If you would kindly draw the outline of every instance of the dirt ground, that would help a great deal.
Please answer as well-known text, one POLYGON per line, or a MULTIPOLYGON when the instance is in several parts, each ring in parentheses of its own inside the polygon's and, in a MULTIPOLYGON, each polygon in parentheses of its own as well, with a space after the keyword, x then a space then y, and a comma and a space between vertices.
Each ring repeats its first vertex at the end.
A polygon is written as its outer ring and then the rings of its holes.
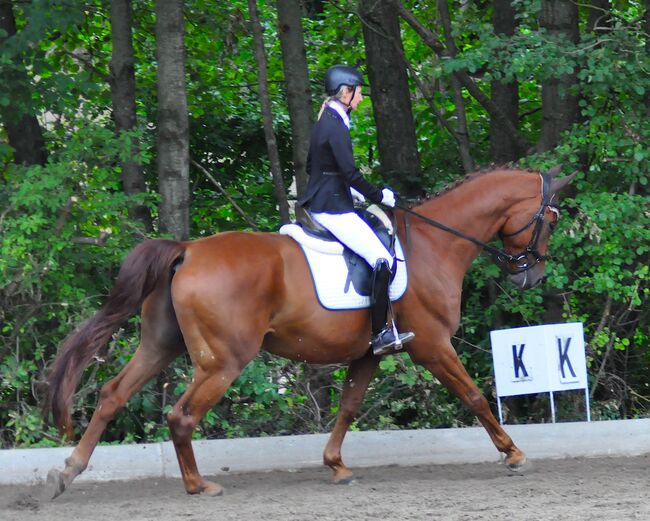
POLYGON ((44 500, 41 486, 0 486, 0 519, 10 521, 54 520, 95 521, 225 521, 272 520, 292 521, 315 520, 372 520, 519 521, 631 520, 650 520, 650 500, 648 496, 650 471, 650 454, 642 457, 556 460, 536 460, 524 475, 508 475, 503 465, 494 464, 417 466, 413 467, 381 467, 357 469, 357 478, 351 485, 332 485, 328 468, 288 472, 251 473, 220 476, 218 481, 227 488, 223 497, 189 496, 185 492, 179 479, 163 479, 94 483, 75 483, 55 501, 44 500))

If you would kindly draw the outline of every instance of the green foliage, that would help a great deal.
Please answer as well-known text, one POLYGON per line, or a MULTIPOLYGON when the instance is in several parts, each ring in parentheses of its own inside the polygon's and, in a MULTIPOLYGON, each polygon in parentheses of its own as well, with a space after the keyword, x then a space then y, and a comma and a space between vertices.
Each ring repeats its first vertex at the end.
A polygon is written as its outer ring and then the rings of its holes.
POLYGON ((417 366, 405 355, 390 355, 381 360, 375 380, 370 387, 359 418, 354 422, 353 427, 361 430, 374 429, 427 428, 456 427, 465 424, 473 424, 472 415, 462 407, 458 401, 451 398, 447 389, 427 371, 417 366))
MULTIPOLYGON (((462 319, 454 340, 460 358, 479 387, 494 402, 488 335, 493 328, 578 319, 585 324, 595 418, 647 416, 650 401, 649 208, 648 204, 650 69, 641 2, 614 5, 612 29, 602 34, 585 34, 584 29, 577 45, 551 36, 538 27, 540 0, 516 0, 519 28, 511 38, 493 35, 489 9, 474 3, 452 11, 453 32, 460 54, 440 59, 405 25, 402 37, 405 53, 422 81, 431 89, 440 114, 454 125, 454 102, 449 80, 453 71, 466 70, 487 94, 492 81, 519 81, 521 131, 534 144, 541 129, 541 81, 574 72, 582 117, 553 151, 522 158, 521 166, 544 169, 562 162, 565 173, 580 172, 561 203, 563 215, 552 239, 545 286, 522 293, 503 282, 497 268, 485 257, 479 257, 464 281, 462 319)), ((31 112, 41 114, 50 158, 46 166, 27 168, 15 165, 4 133, 0 139, 0 446, 43 446, 59 444, 56 432, 44 424, 37 407, 43 372, 64 337, 98 309, 111 287, 122 257, 143 237, 141 228, 127 217, 130 200, 121 192, 119 160, 130 156, 131 136, 141 143, 139 157, 151 192, 138 199, 156 213, 155 135, 157 119, 154 5, 151 0, 133 1, 138 130, 115 138, 110 117, 110 87, 107 81, 111 50, 107 3, 35 0, 13 3, 19 32, 0 47, 0 113, 4 121, 31 112), (105 237, 94 246, 86 239, 105 237)), ((262 131, 255 60, 246 2, 186 1, 187 88, 191 133, 191 156, 214 175, 237 206, 263 230, 275 230, 279 224, 262 131)), ((229 437, 330 431, 337 411, 346 369, 338 365, 314 369, 263 354, 254 360, 205 419, 196 437, 229 437)), ((385 429, 471 425, 476 421, 438 381, 403 355, 383 359, 353 429, 385 429)), ((352 2, 324 2, 322 15, 303 19, 315 110, 319 106, 324 72, 332 63, 364 64, 363 29, 352 2)), ((136 395, 109 426, 104 442, 166 440, 169 436, 165 416, 193 378, 189 359, 182 357, 136 395)), ((463 174, 456 142, 431 113, 428 103, 411 84, 414 116, 426 190, 432 192, 463 174)), ((133 354, 140 332, 136 317, 118 333, 86 373, 75 402, 75 421, 81 431, 88 423, 102 384, 116 375, 133 354)), ((287 186, 291 176, 291 142, 276 16, 272 2, 259 2, 269 66, 270 93, 276 131, 287 186)), ((192 237, 249 227, 242 215, 199 170, 191 169, 192 237)), ((355 154, 363 171, 379 182, 376 136, 370 95, 353 118, 355 154)), ((464 93, 473 155, 479 163, 488 163, 490 120, 482 106, 464 93)), ((408 2, 404 4, 443 40, 435 3, 408 2)), ((540 402, 528 404, 522 415, 542 421, 540 402)))
POLYGON ((646 262, 650 248, 650 211, 639 211, 643 206, 643 198, 637 196, 602 193, 600 194, 586 194, 578 196, 575 203, 578 207, 578 214, 574 219, 565 243, 562 249, 565 253, 563 261, 575 266, 582 265, 585 272, 573 277, 569 287, 579 293, 591 289, 601 296, 607 296, 614 301, 637 307, 641 305, 643 289, 648 283, 648 266, 646 262), (597 263, 593 262, 597 255, 599 258, 597 263))
POLYGON ((133 244, 139 229, 126 218, 126 209, 130 203, 121 190, 118 172, 111 164, 115 164, 122 150, 122 140, 113 138, 112 133, 102 127, 85 124, 68 137, 65 146, 52 155, 46 167, 10 167, 3 176, 3 190, 0 196, 3 210, 0 223, 0 314, 2 325, 0 351, 2 406, 0 413, 2 443, 33 444, 37 438, 34 432, 41 430, 36 407, 37 385, 43 368, 52 357, 58 344, 83 317, 96 310, 114 274, 114 267, 133 244), (85 245, 80 242, 103 234, 111 238, 102 246, 85 245), (21 426, 13 432, 11 425, 21 426))

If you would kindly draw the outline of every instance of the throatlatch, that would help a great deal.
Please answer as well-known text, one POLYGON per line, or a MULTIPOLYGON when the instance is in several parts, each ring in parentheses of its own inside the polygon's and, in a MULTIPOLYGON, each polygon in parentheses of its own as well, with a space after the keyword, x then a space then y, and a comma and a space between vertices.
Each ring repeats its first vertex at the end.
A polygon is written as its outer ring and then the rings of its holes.
POLYGON ((391 274, 391 269, 388 263, 385 259, 380 259, 375 265, 372 276, 372 284, 370 301, 371 307, 371 314, 372 336, 371 347, 374 355, 380 356, 401 350, 404 344, 411 340, 416 336, 413 332, 398 333, 393 317, 391 317, 391 325, 388 324, 388 310, 390 301, 388 291, 391 274))

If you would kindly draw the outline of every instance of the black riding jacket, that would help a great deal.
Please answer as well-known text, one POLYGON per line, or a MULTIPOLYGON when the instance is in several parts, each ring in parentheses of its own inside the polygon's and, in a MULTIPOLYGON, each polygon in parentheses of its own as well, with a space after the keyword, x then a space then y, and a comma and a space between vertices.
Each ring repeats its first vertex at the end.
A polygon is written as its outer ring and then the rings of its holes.
POLYGON ((350 187, 354 188, 372 202, 381 203, 383 192, 364 179, 355 164, 349 130, 339 114, 332 108, 326 107, 321 117, 312 130, 307 165, 309 180, 305 193, 297 202, 314 213, 346 213, 354 210, 350 187))

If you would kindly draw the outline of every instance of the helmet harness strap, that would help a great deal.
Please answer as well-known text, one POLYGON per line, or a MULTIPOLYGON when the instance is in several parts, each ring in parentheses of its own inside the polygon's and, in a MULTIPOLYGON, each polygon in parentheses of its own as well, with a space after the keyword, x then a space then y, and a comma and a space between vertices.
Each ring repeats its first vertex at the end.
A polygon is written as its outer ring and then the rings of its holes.
POLYGON ((351 96, 349 100, 345 105, 347 105, 347 111, 349 114, 352 110, 352 108, 351 104, 354 97, 356 93, 357 86, 356 84, 352 86, 352 91, 351 96))

